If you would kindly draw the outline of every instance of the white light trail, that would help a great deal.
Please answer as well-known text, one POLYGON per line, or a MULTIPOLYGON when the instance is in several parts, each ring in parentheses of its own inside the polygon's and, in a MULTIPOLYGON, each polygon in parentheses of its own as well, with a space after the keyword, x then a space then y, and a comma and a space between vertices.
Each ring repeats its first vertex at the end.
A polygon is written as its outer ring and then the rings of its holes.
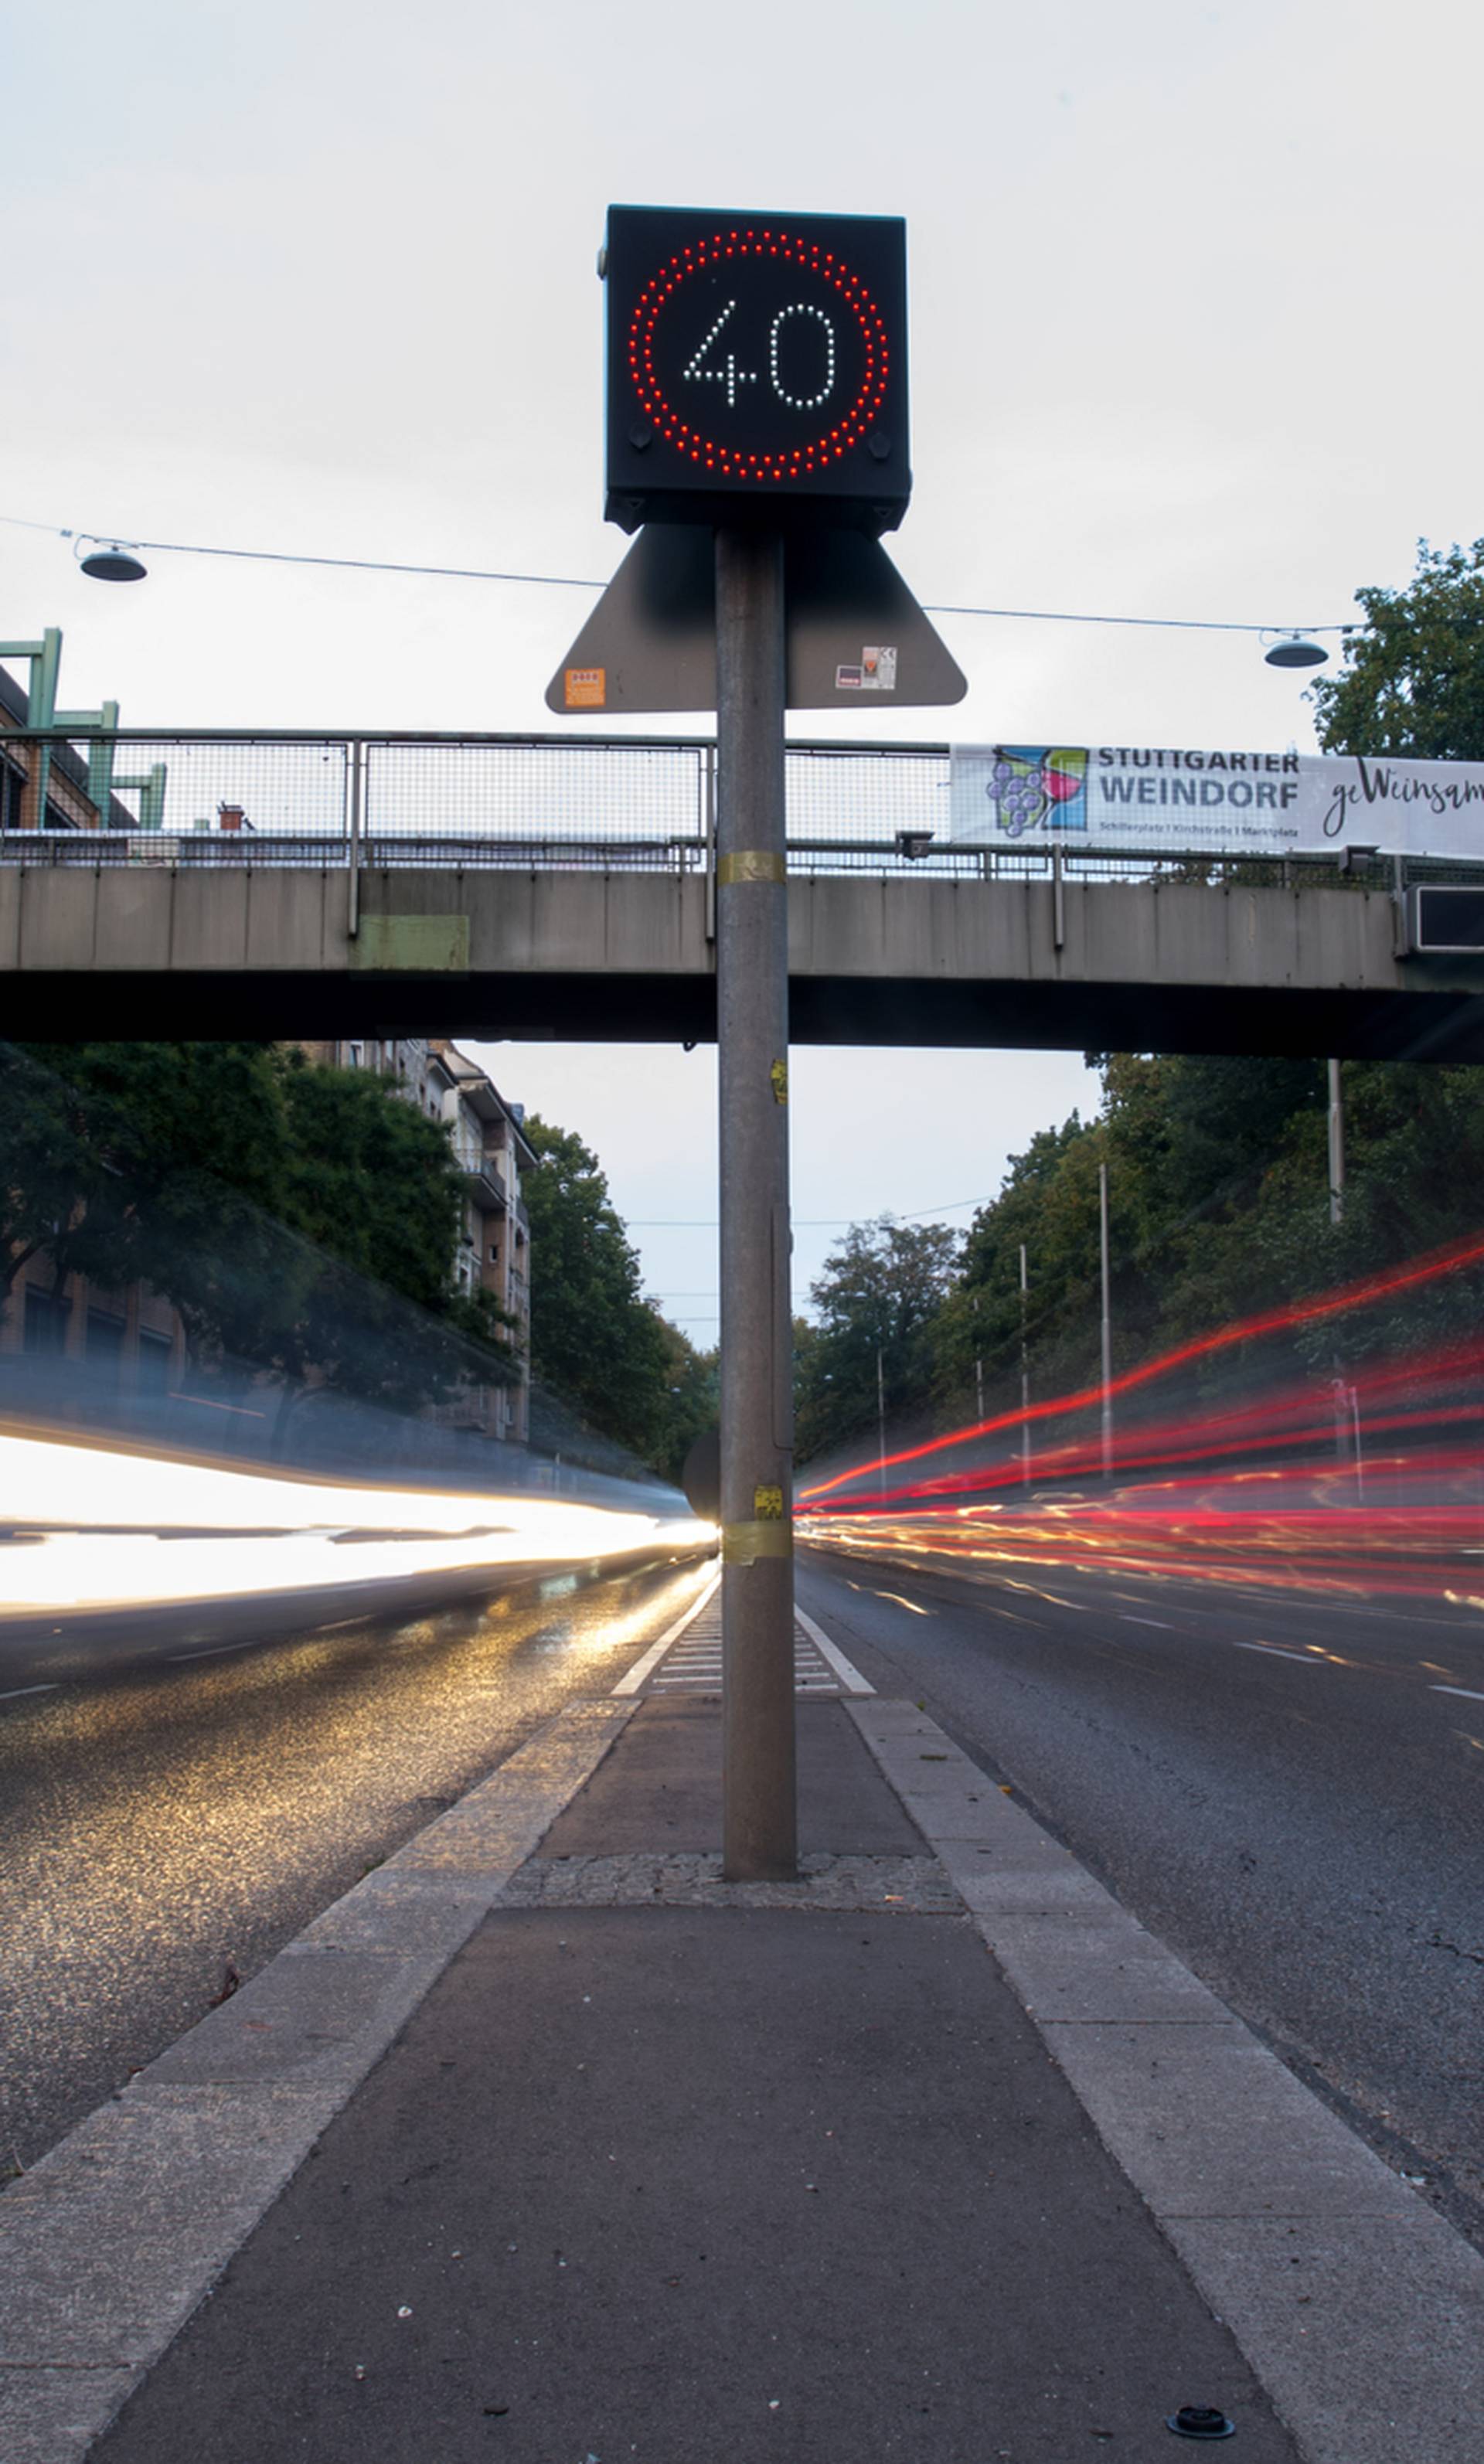
POLYGON ((710 1538, 710 1525, 521 1493, 488 1495, 375 1487, 279 1477, 13 1435, 0 1437, 0 1620, 39 1614, 232 1598, 480 1569, 589 1560, 656 1542, 685 1547, 710 1538))

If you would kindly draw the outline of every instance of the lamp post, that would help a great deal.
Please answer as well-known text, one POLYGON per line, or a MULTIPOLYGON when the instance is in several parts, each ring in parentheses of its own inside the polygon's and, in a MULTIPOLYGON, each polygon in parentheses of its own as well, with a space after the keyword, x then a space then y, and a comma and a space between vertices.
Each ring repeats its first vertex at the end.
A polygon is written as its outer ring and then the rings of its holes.
MULTIPOLYGON (((1342 1090, 1340 1060, 1331 1056, 1327 1062, 1327 1136, 1329 1220, 1333 1227, 1343 1221, 1345 1171, 1342 1090)), ((1358 1489, 1363 1490, 1360 1464, 1360 1440, 1358 1415, 1353 1415, 1354 1388, 1347 1385, 1342 1374, 1340 1354, 1338 1349, 1335 1355, 1336 1373, 1333 1387, 1335 1401, 1335 1445, 1337 1463, 1343 1463, 1349 1445, 1353 1420, 1358 1489)))
POLYGON ((1021 1391, 1022 1410, 1022 1470, 1023 1484, 1029 1486, 1031 1475, 1030 1468, 1030 1397, 1028 1334, 1028 1259, 1027 1246, 1023 1242, 1019 1246, 1021 1310, 1020 1317, 1021 1391))
POLYGON ((1342 1089, 1340 1060, 1333 1057, 1327 1061, 1328 1100, 1328 1150, 1329 1215, 1331 1223, 1338 1225, 1343 1220, 1345 1172, 1342 1089))
POLYGON ((1105 1161, 1099 1163, 1100 1280, 1101 1291, 1101 1435, 1103 1478, 1111 1483, 1113 1475, 1113 1424, 1108 1168, 1105 1161))

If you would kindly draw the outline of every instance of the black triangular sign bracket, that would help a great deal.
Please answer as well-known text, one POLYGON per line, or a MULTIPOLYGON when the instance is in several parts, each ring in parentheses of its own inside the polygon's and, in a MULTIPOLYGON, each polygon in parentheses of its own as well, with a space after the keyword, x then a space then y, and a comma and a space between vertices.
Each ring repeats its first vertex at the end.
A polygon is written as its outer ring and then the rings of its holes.
MULTIPOLYGON (((891 708, 951 705, 965 696, 967 681, 878 541, 862 533, 832 528, 787 537, 786 543, 786 704, 789 709, 891 708)), ((705 525, 655 523, 642 530, 546 690, 547 706, 564 715, 582 711, 619 715, 716 710, 715 534, 705 525)))

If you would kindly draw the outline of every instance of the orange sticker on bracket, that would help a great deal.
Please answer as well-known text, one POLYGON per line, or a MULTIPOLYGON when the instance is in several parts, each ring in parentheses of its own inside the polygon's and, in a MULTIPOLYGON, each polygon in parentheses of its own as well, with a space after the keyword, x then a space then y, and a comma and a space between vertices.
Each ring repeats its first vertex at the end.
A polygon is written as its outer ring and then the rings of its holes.
POLYGON ((606 669, 601 668, 569 668, 565 671, 565 704, 567 709, 601 708, 606 707, 606 669))

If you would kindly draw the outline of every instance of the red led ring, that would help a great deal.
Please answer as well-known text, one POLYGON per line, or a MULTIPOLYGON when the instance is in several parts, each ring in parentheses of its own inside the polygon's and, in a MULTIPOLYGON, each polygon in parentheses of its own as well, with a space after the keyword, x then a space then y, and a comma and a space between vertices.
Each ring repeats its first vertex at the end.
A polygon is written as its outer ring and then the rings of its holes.
POLYGON ((884 323, 869 292, 839 257, 779 233, 764 232, 761 242, 753 232, 718 232, 659 268, 641 296, 631 323, 629 352, 631 374, 639 402, 660 437, 683 457, 735 478, 769 479, 795 478, 841 458, 857 444, 884 403, 888 359, 884 323), (860 391, 846 416, 821 436, 786 453, 742 453, 716 442, 680 418, 664 394, 653 368, 653 341, 660 310, 687 276, 729 255, 785 256, 841 293, 859 324, 867 363, 860 391))

